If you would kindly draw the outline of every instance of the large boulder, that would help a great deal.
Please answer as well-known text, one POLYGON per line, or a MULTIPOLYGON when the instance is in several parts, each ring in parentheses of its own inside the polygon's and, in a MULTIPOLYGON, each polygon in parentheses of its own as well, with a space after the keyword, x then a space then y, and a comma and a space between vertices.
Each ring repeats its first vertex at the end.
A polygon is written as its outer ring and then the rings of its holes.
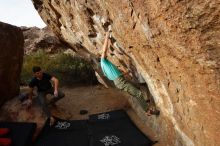
POLYGON ((14 26, 4 23, 0 22, 0 73, 0 106, 6 101, 11 98, 19 94, 19 88, 20 76, 23 59, 23 50, 24 40, 22 30, 18 27, 14 26))
POLYGON ((105 31, 111 27, 112 31, 112 40, 113 46, 110 51, 109 55, 109 59, 119 66, 124 72, 130 72, 130 75, 136 82, 141 75, 148 86, 157 106, 161 110, 161 114, 160 118, 148 117, 144 114, 140 115, 145 119, 147 125, 151 126, 158 136, 159 140, 164 142, 163 145, 182 146, 215 146, 220 145, 219 137, 220 133, 220 97, 220 34, 220 5, 219 0, 208 0, 204 1, 196 0, 192 1, 168 0, 164 1, 156 0, 125 0, 119 1, 115 0, 107 1, 93 0, 89 1, 85 0, 77 0, 73 1, 69 0, 60 1, 56 0, 32 0, 36 8, 43 19, 59 38, 68 43, 77 53, 82 55, 86 58, 93 60, 98 69, 98 63, 97 59, 100 54, 105 31))

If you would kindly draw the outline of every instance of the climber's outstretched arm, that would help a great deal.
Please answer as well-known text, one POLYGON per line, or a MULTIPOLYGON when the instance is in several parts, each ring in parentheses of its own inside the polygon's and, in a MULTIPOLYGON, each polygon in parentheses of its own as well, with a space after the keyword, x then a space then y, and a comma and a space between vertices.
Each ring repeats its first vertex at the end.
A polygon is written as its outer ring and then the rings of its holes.
POLYGON ((102 52, 103 50, 101 57, 102 58, 106 58, 107 54, 107 50, 109 46, 108 44, 109 36, 109 32, 106 32, 104 43, 102 47, 102 52))

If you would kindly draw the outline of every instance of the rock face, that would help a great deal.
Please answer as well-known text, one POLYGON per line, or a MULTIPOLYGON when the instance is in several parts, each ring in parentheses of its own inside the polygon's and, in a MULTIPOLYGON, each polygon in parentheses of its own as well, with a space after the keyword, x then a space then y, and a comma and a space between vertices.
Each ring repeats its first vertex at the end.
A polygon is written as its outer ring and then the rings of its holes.
POLYGON ((41 49, 45 50, 48 53, 55 53, 59 51, 60 50, 65 50, 69 48, 63 44, 65 43, 60 42, 60 41, 48 27, 46 27, 42 29, 35 27, 21 27, 22 31, 23 31, 24 39, 24 50, 25 54, 30 54, 30 53, 38 50, 41 49))
POLYGON ((129 71, 132 78, 137 81, 139 75, 141 75, 148 86, 157 106, 161 110, 161 114, 158 118, 141 115, 147 124, 151 126, 158 136, 158 141, 163 141, 163 145, 176 146, 215 146, 220 145, 219 137, 220 133, 220 73, 220 46, 219 42, 220 36, 220 5, 219 0, 209 0, 203 1, 197 0, 191 1, 169 0, 162 1, 160 0, 123 0, 119 1, 115 0, 104 1, 94 0, 90 1, 84 0, 66 0, 62 1, 54 0, 33 0, 34 5, 43 19, 59 38, 71 45, 74 50, 97 63, 97 59, 101 51, 100 49, 103 42, 105 32, 111 25, 112 33, 112 45, 109 55, 109 59, 120 67, 124 71, 129 71))
POLYGON ((24 41, 23 34, 20 28, 7 24, 0 22, 0 73, 0 95, 1 93, 0 100, 0 106, 7 100, 15 96, 19 93, 19 84, 21 68, 23 60, 23 49, 24 41))

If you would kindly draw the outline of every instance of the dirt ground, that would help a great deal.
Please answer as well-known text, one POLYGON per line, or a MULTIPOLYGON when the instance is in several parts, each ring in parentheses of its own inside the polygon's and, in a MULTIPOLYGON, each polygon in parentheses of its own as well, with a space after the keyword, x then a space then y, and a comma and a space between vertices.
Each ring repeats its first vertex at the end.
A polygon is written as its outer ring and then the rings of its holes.
MULTIPOLYGON (((150 128, 146 126, 136 114, 134 110, 129 106, 127 93, 125 93, 116 89, 109 88, 109 90, 101 85, 86 86, 82 86, 68 87, 63 87, 62 90, 65 94, 65 97, 56 103, 57 107, 50 107, 52 114, 57 117, 64 119, 73 120, 87 119, 89 115, 113 110, 122 109, 126 110, 131 119, 142 132, 153 140, 157 140, 157 138, 150 129, 150 128), (80 110, 85 110, 89 112, 86 114, 80 114, 80 110)), ((33 104, 30 109, 28 109, 22 105, 18 98, 15 98, 4 104, 0 111, 0 121, 10 121, 29 122, 33 122, 37 123, 37 131, 35 137, 39 133, 44 124, 46 117, 43 112, 36 98, 34 98, 33 104)), ((21 92, 23 92, 27 89, 22 87, 21 92)), ((52 98, 48 95, 48 101, 52 98)), ((155 146, 159 146, 157 143, 155 146)))

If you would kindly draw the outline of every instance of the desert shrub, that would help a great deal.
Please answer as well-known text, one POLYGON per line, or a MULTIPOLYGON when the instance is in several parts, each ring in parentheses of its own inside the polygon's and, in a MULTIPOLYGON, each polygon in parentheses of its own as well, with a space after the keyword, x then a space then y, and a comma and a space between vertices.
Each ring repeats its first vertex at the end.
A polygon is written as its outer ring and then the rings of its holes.
POLYGON ((31 79, 32 75, 32 67, 35 66, 39 66, 43 69, 42 70, 55 76, 60 80, 61 85, 72 85, 76 83, 86 83, 88 84, 93 83, 97 83, 97 82, 94 71, 89 63, 85 60, 79 57, 74 57, 68 54, 64 54, 63 52, 53 55, 46 54, 44 51, 40 50, 24 57, 24 59, 21 76, 21 82, 23 85, 27 85, 31 79))

